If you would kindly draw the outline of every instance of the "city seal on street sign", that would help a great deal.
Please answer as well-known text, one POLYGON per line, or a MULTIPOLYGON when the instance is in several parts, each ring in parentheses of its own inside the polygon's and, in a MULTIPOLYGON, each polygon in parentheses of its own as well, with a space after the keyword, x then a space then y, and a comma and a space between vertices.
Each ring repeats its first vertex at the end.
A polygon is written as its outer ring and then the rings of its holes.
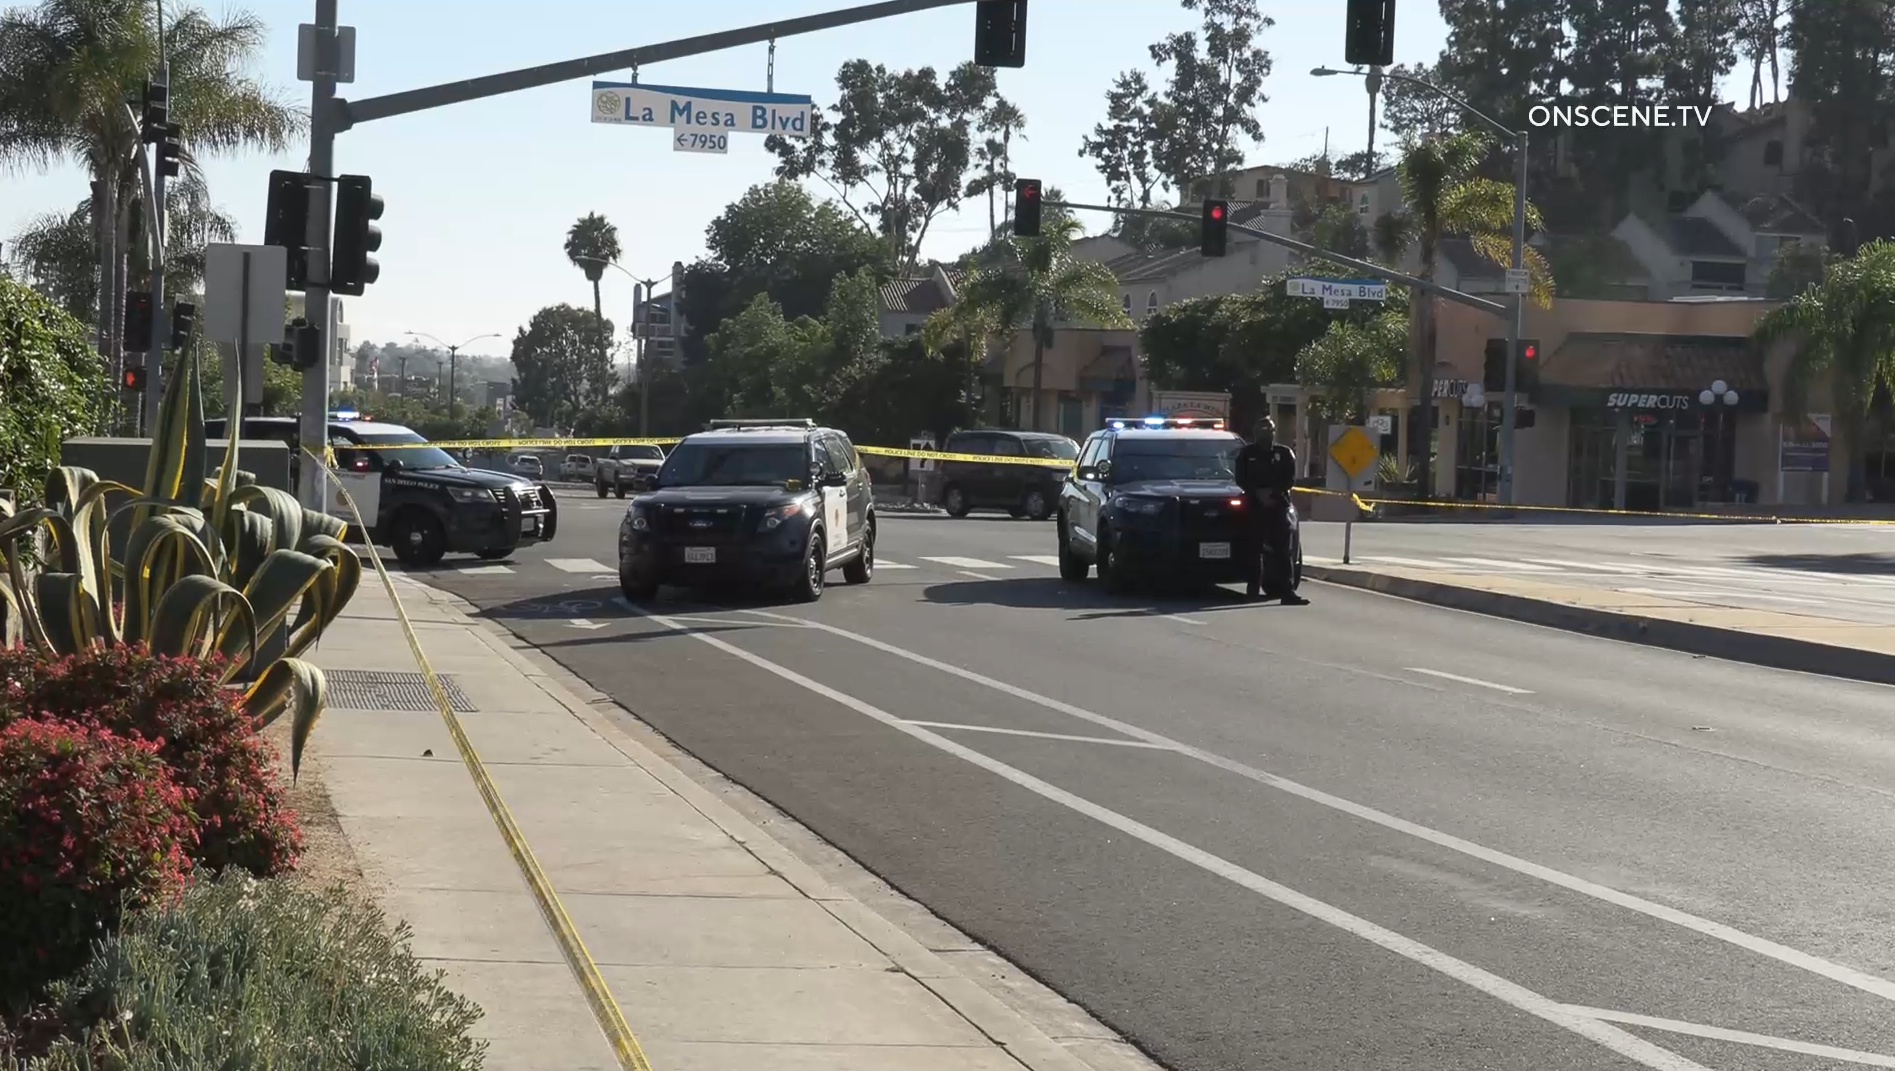
MULTIPOLYGON (((717 89, 661 86, 645 84, 593 82, 591 122, 604 124, 670 128, 677 132, 778 134, 793 137, 809 137, 815 105, 810 96, 717 89)), ((678 151, 728 151, 700 148, 678 151)))

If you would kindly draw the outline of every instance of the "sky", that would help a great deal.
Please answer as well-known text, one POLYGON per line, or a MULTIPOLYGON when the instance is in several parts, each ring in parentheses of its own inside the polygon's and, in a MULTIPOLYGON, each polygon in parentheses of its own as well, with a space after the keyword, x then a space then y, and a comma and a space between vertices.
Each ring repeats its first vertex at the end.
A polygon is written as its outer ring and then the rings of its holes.
MULTIPOLYGON (((561 252, 565 231, 581 214, 600 211, 620 228, 624 267, 639 277, 659 276, 704 254, 705 225, 751 185, 771 181, 774 161, 759 135, 734 135, 728 156, 674 152, 665 131, 590 123, 588 79, 363 124, 336 140, 337 172, 369 175, 385 202, 380 279, 360 298, 344 299, 354 341, 404 341, 412 330, 453 344, 494 332, 465 352, 505 356, 514 333, 542 306, 560 302, 590 305, 590 286, 561 252)), ((694 3, 587 0, 341 0, 341 24, 357 28, 356 80, 338 94, 356 99, 850 6, 856 0, 722 0, 694 3)), ((1105 185, 1078 152, 1081 140, 1104 116, 1104 95, 1115 74, 1132 66, 1152 70, 1146 46, 1166 33, 1198 23, 1176 0, 1034 0, 1029 18, 1026 68, 998 71, 1000 91, 1025 111, 1025 139, 1013 142, 1015 172, 1061 188, 1072 201, 1103 201, 1105 185)), ((1263 38, 1275 61, 1258 112, 1266 140, 1246 148, 1250 163, 1284 163, 1330 147, 1338 156, 1365 147, 1368 104, 1361 79, 1311 77, 1311 66, 1342 66, 1343 0, 1262 0, 1276 23, 1263 38)), ((846 60, 864 56, 894 69, 931 66, 942 72, 972 57, 974 9, 968 4, 783 40, 777 46, 774 89, 833 104, 835 71, 846 60)), ((261 242, 268 170, 301 168, 308 153, 301 147, 280 157, 258 154, 210 159, 204 169, 214 200, 239 223, 239 242, 261 242)), ((81 171, 63 166, 47 174, 0 174, 0 238, 9 241, 29 220, 47 211, 69 211, 87 192, 81 171)), ((654 84, 764 90, 768 46, 758 45, 645 67, 640 80, 654 84)), ((234 0, 266 20, 270 38, 253 74, 307 106, 309 86, 295 81, 297 23, 313 18, 313 0, 234 0)), ((1446 35, 1433 0, 1401 0, 1396 27, 1397 62, 1433 61, 1446 35)), ((977 243, 988 228, 985 198, 935 222, 922 254, 949 260, 977 243)), ((604 313, 621 328, 630 320, 634 283, 610 271, 602 282, 604 313)), ((1094 233, 1107 223, 1098 216, 1085 221, 1094 233)))

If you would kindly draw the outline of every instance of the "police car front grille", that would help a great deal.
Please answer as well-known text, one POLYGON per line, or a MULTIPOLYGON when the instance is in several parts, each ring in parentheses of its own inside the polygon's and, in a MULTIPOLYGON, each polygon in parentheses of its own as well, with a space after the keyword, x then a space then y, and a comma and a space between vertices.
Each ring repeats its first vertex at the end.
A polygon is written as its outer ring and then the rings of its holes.
POLYGON ((742 527, 746 509, 741 506, 705 506, 666 509, 659 517, 659 531, 665 535, 691 539, 726 538, 738 532, 742 527))
POLYGON ((539 490, 534 487, 529 487, 518 492, 521 503, 522 509, 526 511, 532 511, 541 509, 543 505, 541 501, 539 490))
POLYGON ((1178 505, 1179 518, 1182 528, 1187 531, 1228 531, 1238 526, 1242 507, 1232 506, 1227 498, 1189 499, 1180 501, 1178 505))

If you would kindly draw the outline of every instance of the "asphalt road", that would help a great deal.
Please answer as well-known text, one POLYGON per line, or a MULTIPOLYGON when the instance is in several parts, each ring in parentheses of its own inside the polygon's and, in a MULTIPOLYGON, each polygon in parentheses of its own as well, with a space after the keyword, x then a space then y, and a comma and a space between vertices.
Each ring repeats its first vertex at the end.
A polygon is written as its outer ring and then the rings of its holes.
MULTIPOLYGON (((1648 523, 1527 525, 1373 522, 1354 525, 1349 542, 1351 563, 1454 573, 1489 573, 1536 577, 1580 587, 1594 587, 1703 603, 1800 613, 1867 623, 1895 623, 1895 525, 1801 525, 1648 523)), ((1343 524, 1312 523, 1305 526, 1306 553, 1316 559, 1340 561, 1344 545, 1343 524)))
MULTIPOLYGON (((1317 584, 1302 609, 1249 604, 1233 593, 1182 600, 1118 599, 1056 579, 1051 526, 1022 521, 885 516, 877 577, 864 587, 835 584, 817 605, 709 604, 676 592, 647 614, 621 606, 609 568, 621 503, 564 497, 559 540, 500 565, 452 559, 420 578, 462 595, 710 765, 772 802, 942 917, 991 946, 1180 1071, 1506 1069, 1895 1067, 1895 855, 1895 741, 1889 689, 1767 670, 1550 631, 1317 584), (1801 1044, 1853 1050, 1851 1059, 1792 1051, 1801 1044)), ((1489 525, 1463 538, 1498 542, 1489 525)))

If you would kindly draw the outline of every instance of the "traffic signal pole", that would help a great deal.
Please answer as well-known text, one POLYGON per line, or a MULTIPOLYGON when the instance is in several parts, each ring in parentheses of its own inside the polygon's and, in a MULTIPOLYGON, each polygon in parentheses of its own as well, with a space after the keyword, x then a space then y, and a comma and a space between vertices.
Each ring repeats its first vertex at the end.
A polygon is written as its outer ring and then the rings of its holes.
MULTIPOLYGON (((1499 492, 1501 504, 1512 505, 1514 501, 1515 448, 1517 383, 1521 358, 1521 341, 1526 293, 1511 294, 1511 307, 1508 319, 1508 344, 1505 368, 1499 492)), ((1527 134, 1524 129, 1517 134, 1515 195, 1512 228, 1511 263, 1516 270, 1524 268, 1524 253, 1527 171, 1527 134)))
MULTIPOLYGON (((329 287, 330 269, 329 245, 331 182, 309 182, 306 242, 309 249, 304 318, 317 329, 319 358, 304 368, 299 442, 307 448, 300 457, 299 496, 305 508, 323 513, 326 495, 320 451, 327 443, 327 403, 329 391, 329 362, 327 358, 332 329, 329 287)), ((309 172, 320 180, 334 178, 334 140, 338 127, 335 116, 339 58, 335 34, 339 22, 338 0, 316 0, 316 68, 312 85, 309 172)))
MULTIPOLYGON (((152 177, 150 214, 152 231, 150 292, 153 312, 153 330, 146 357, 147 377, 145 393, 139 401, 142 410, 141 433, 155 434, 164 383, 163 358, 170 331, 170 318, 166 310, 164 279, 166 260, 165 236, 166 171, 154 144, 150 162, 152 177)), ((158 10, 159 83, 167 87, 167 109, 171 103, 168 96, 169 68, 164 53, 164 35, 162 3, 158 10)))

